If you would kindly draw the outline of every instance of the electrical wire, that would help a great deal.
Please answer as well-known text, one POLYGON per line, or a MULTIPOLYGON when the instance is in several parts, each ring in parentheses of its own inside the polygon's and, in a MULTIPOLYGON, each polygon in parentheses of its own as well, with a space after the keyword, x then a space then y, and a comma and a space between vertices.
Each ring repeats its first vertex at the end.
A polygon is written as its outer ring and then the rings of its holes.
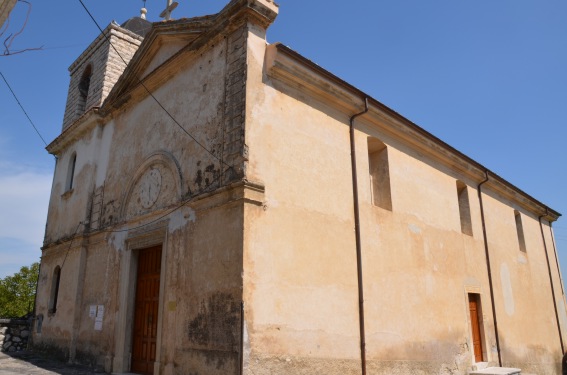
MULTIPOLYGON (((177 121, 173 116, 149 90, 140 79, 137 80, 140 84, 158 105, 176 125, 196 143, 202 148, 215 158, 228 167, 227 169, 217 175, 205 189, 200 191, 196 194, 182 201, 176 206, 165 213, 154 219, 143 224, 125 229, 111 230, 103 230, 100 232, 109 233, 114 233, 130 231, 147 226, 159 221, 185 206, 189 202, 197 196, 207 192, 209 187, 213 187, 218 180, 226 173, 235 168, 222 160, 216 155, 202 144, 177 121)), ((91 13, 85 5, 82 0, 79 1, 87 13, 105 38, 126 66, 128 64, 104 32, 91 13)), ((80 221, 72 236, 64 259, 61 268, 62 269, 72 245, 74 239, 79 228, 83 223, 80 221)), ((9 86, 4 77, 2 76, 8 86, 9 86)), ((43 139, 38 131, 38 135, 43 139)))
MULTIPOLYGON (((234 165, 230 165, 225 162, 219 157, 196 139, 191 133, 186 130, 164 106, 153 94, 147 87, 141 79, 136 77, 138 82, 145 90, 148 94, 167 115, 176 125, 198 145, 202 148, 221 163, 229 167, 229 169, 233 169, 234 165)), ((126 66, 129 65, 117 49, 112 43, 109 38, 105 33, 92 14, 88 9, 82 0, 78 0, 93 22, 94 22, 98 29, 126 66)))
POLYGON ((10 91, 18 104, 27 118, 37 134, 41 139, 45 145, 46 146, 48 145, 47 144, 45 140, 40 133, 28 114, 20 102, 18 98, 6 79, 2 72, 0 72, 0 75, 4 81, 10 91))
MULTIPOLYGON (((137 81, 144 89, 147 93, 158 105, 176 125, 198 145, 222 164, 228 167, 227 169, 214 178, 208 186, 209 187, 213 186, 216 182, 218 180, 230 170, 234 170, 234 166, 227 163, 220 158, 213 152, 206 147, 201 143, 177 121, 177 120, 152 93, 143 82, 142 80, 136 77, 137 81)), ((124 232, 133 230, 147 226, 160 220, 178 210, 184 206, 196 196, 196 195, 182 201, 179 205, 178 205, 152 221, 133 227, 127 229, 113 230, 105 230, 101 232, 109 233, 124 232)), ((92 14, 82 0, 78 0, 93 22, 109 44, 127 67, 128 63, 126 61, 117 49, 113 44, 108 36, 104 32, 92 14)), ((207 190, 198 192, 198 195, 205 192, 207 190)))
POLYGON ((64 258, 62 263, 60 267, 60 270, 62 270, 68 255, 72 245, 74 239, 77 233, 79 228, 83 223, 81 222, 80 221, 70 239, 70 242, 68 247, 64 258))
MULTIPOLYGON (((110 233, 115 233, 131 231, 137 229, 147 226, 159 221, 185 206, 188 203, 194 199, 195 197, 204 193, 212 191, 207 189, 213 186, 220 178, 223 174, 219 173, 204 190, 202 190, 186 199, 181 201, 178 205, 156 218, 148 222, 134 227, 130 227, 126 229, 112 230, 102 230, 99 232, 110 233)), ((223 172, 225 173, 231 168, 229 168, 223 172)))

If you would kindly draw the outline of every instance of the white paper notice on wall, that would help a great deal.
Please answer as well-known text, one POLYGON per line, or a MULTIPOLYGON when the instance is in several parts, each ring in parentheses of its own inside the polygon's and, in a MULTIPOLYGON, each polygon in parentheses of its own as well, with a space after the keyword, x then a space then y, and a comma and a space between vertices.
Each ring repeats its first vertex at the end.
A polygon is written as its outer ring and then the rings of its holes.
POLYGON ((96 316, 97 306, 95 305, 90 305, 89 313, 89 317, 92 318, 94 318, 96 316))
POLYGON ((102 329, 102 321, 95 320, 94 329, 97 331, 101 331, 102 329))
POLYGON ((94 328, 95 330, 100 331, 102 330, 102 326, 104 314, 104 305, 99 305, 94 307, 96 307, 96 315, 95 319, 94 328))

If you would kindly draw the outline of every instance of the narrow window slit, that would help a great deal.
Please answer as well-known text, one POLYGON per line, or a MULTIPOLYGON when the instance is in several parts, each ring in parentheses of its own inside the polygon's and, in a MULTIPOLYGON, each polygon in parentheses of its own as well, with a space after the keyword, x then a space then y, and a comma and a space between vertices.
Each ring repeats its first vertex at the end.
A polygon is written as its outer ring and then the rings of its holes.
POLYGON ((467 185, 461 181, 457 180, 456 185, 460 218, 461 232, 470 236, 473 234, 472 227, 470 207, 470 204, 467 185))
POLYGON ((516 228, 519 246, 520 251, 525 252, 527 251, 525 241, 524 233, 521 215, 516 209, 514 212, 516 228))
POLYGON ((368 148, 369 168, 372 202, 374 205, 392 211, 392 205, 390 179, 388 153, 388 149, 386 145, 376 138, 368 137, 368 148))

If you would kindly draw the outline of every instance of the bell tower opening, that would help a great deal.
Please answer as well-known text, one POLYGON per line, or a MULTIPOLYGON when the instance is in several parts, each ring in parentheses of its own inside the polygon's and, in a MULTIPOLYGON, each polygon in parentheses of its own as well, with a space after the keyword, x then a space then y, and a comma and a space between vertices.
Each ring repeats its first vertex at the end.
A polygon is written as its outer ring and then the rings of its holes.
POLYGON ((86 109, 86 105, 89 91, 92 73, 92 65, 89 64, 85 69, 82 75, 81 81, 78 86, 79 96, 78 104, 78 108, 77 108, 79 116, 84 113, 86 109))

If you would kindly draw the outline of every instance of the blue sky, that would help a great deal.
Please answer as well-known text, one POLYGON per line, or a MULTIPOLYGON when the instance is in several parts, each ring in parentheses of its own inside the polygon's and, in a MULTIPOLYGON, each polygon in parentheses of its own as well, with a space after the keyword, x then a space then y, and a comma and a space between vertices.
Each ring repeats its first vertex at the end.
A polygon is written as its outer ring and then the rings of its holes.
MULTIPOLYGON (((280 14, 268 32, 268 42, 282 42, 395 110, 557 211, 567 214, 567 146, 567 104, 567 2, 563 0, 479 0, 472 2, 448 0, 392 0, 386 1, 280 0, 280 14)), ((69 80, 67 68, 100 32, 77 0, 59 1, 29 0, 32 5, 31 14, 23 32, 12 42, 11 51, 44 46, 42 50, 0 57, 0 69, 44 138, 50 143, 60 132, 69 80)), ((54 162, 4 83, 0 79, 0 278, 39 258, 54 162)), ((103 29, 112 19, 120 23, 140 13, 141 0, 83 0, 103 29)), ((177 0, 181 3, 172 16, 179 18, 216 13, 228 0, 177 0)), ((554 226, 564 276, 567 271, 567 221, 561 218, 554 226)), ((20 1, 11 15, 9 28, 0 39, 19 31, 28 7, 20 1)), ((158 21, 166 0, 147 0, 148 20, 158 21)))

